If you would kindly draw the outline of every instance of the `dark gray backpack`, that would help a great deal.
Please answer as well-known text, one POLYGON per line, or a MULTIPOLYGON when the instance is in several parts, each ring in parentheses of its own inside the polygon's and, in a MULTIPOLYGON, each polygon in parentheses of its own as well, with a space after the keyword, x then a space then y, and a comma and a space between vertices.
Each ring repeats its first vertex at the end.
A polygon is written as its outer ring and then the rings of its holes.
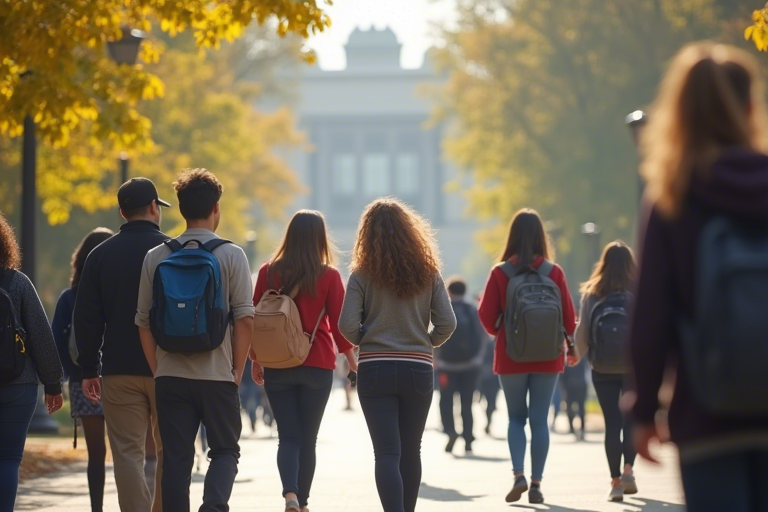
POLYGON ((527 267, 518 269, 508 261, 499 265, 509 278, 506 296, 506 308, 503 314, 503 319, 506 336, 506 348, 508 356, 515 362, 538 362, 556 360, 561 352, 565 337, 560 289, 549 276, 555 266, 545 260, 536 270, 527 267))
POLYGON ((699 404, 711 413, 719 415, 768 415, 768 373, 764 367, 768 358, 768 226, 738 223, 725 217, 715 217, 703 227, 696 252, 694 318, 681 320, 681 336, 682 354, 691 391, 699 404))
POLYGON ((628 312, 632 299, 632 294, 628 292, 614 292, 596 301, 589 314, 591 330, 589 338, 589 345, 588 358, 593 369, 599 373, 612 374, 623 374, 627 372, 627 358, 628 312))

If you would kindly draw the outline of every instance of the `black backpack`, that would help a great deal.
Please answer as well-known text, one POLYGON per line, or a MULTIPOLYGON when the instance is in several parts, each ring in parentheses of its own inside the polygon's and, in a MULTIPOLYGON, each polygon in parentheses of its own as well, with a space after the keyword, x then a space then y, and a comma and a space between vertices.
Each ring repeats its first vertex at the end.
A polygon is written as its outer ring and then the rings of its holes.
POLYGON ((11 281, 17 272, 10 270, 6 270, 0 279, 0 384, 7 384, 17 379, 23 372, 26 361, 26 333, 23 328, 12 300, 8 293, 11 281))
POLYGON ((508 261, 499 265, 509 278, 506 296, 506 307, 503 316, 506 338, 506 350, 509 357, 516 362, 539 362, 557 359, 560 355, 565 337, 560 289, 554 281, 549 277, 554 267, 552 263, 545 261, 536 269, 526 267, 518 269, 508 261))
POLYGON ((681 351, 692 393, 698 403, 710 413, 720 415, 768 415, 768 373, 764 367, 768 357, 768 225, 740 223, 726 217, 718 216, 706 223, 699 238, 696 252, 694 318, 680 318, 681 338, 681 351))
POLYGON ((457 322, 457 327, 447 342, 438 350, 438 359, 450 363, 458 363, 469 362, 478 356, 482 348, 482 337, 477 327, 479 321, 476 309, 471 305, 465 302, 453 302, 452 304, 457 322))
POLYGON ((599 373, 614 374, 623 374, 627 372, 627 356, 628 312, 633 296, 628 292, 616 292, 607 295, 596 302, 589 313, 591 330, 589 338, 589 349, 588 356, 592 368, 599 373))

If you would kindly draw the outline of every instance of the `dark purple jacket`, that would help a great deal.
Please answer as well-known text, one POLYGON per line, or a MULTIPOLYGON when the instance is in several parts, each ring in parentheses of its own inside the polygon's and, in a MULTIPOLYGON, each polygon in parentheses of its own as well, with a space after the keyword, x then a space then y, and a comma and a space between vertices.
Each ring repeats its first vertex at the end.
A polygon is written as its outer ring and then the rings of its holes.
POLYGON ((703 225, 715 214, 724 214, 748 221, 768 223, 768 156, 745 150, 727 150, 714 164, 707 179, 694 176, 686 203, 679 217, 673 220, 664 219, 655 208, 646 211, 640 263, 640 273, 631 330, 631 352, 633 360, 634 382, 638 396, 633 411, 635 421, 642 424, 652 423, 659 407, 658 394, 665 368, 670 364, 677 368, 677 379, 669 416, 670 433, 673 441, 683 448, 687 445, 708 447, 721 443, 740 443, 761 438, 768 444, 768 421, 764 418, 723 418, 708 414, 693 400, 682 362, 677 356, 678 348, 677 321, 680 315, 691 316, 696 295, 694 273, 697 241, 703 225))

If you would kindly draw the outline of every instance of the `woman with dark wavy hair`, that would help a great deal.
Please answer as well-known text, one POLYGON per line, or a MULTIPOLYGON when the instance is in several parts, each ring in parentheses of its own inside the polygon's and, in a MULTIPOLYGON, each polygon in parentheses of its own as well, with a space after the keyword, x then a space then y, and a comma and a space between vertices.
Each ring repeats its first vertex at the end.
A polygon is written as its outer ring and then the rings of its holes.
POLYGON ((72 254, 70 287, 63 291, 57 302, 52 323, 52 328, 65 374, 69 379, 69 387, 71 407, 71 416, 82 425, 88 453, 88 465, 87 474, 92 512, 102 511, 105 477, 105 461, 106 453, 104 413, 100 402, 95 402, 86 398, 82 388, 83 375, 80 367, 75 364, 69 351, 69 342, 71 334, 73 314, 78 287, 87 256, 94 248, 114 234, 109 228, 96 228, 84 237, 72 254))
POLYGON ((433 234, 428 222, 409 207, 394 199, 379 199, 367 206, 362 216, 354 249, 350 276, 338 328, 350 342, 360 347, 359 366, 359 397, 374 447, 376 483, 384 512, 411 512, 415 510, 421 478, 421 441, 433 395, 433 349, 448 340, 457 325, 445 285, 439 271, 439 259, 433 234))
MULTIPOLYGON (((38 383, 43 382, 45 393, 45 403, 50 414, 62 407, 61 383, 62 369, 53 336, 44 310, 33 284, 24 274, 18 271, 21 261, 19 248, 12 229, 0 212, 0 294, 6 294, 6 298, 0 297, 5 318, 14 313, 26 334, 23 339, 17 337, 13 348, 4 345, 8 339, 5 335, 12 324, 1 325, 3 357, 15 350, 22 352, 23 367, 19 376, 9 382, 4 379, 0 385, 0 438, 2 442, 0 449, 0 512, 13 512, 17 492, 19 469, 23 454, 28 428, 37 403, 38 383)), ((6 377, 7 359, 3 365, 3 377, 6 377)))

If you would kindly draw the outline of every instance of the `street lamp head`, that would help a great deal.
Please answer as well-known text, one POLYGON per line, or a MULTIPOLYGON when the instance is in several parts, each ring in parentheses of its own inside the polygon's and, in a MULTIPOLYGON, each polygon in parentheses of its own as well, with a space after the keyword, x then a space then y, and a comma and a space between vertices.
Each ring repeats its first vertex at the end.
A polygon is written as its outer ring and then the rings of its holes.
POLYGON ((630 130, 634 141, 636 145, 638 144, 641 130, 647 122, 648 118, 647 114, 641 110, 636 110, 626 116, 625 123, 630 130))
POLYGON ((107 42, 107 47, 111 58, 119 65, 133 65, 136 63, 141 43, 146 37, 145 33, 140 30, 127 27, 122 27, 122 38, 116 41, 107 42))
POLYGON ((584 235, 589 236, 593 236, 599 234, 600 230, 599 226, 592 222, 587 223, 583 224, 581 230, 584 235))

